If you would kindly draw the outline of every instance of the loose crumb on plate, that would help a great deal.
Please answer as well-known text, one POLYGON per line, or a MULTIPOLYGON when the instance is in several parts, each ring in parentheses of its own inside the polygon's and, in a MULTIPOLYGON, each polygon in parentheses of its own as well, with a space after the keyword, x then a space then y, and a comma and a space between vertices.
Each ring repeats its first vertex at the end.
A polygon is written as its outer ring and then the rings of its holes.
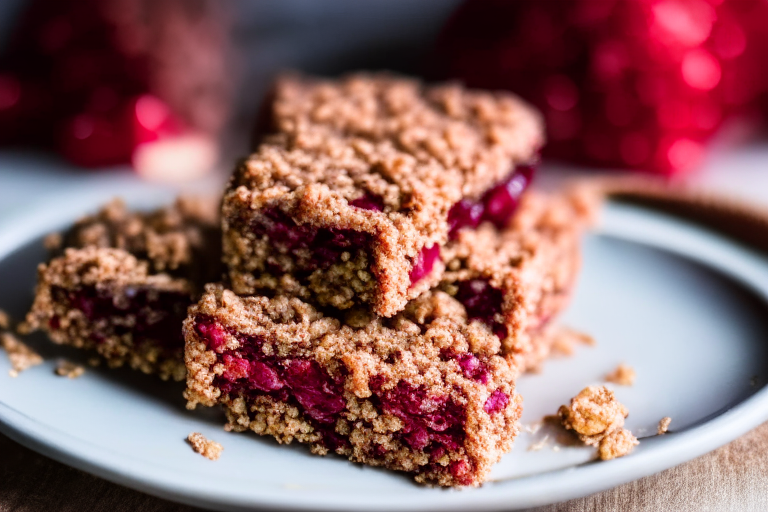
POLYGON ((635 370, 629 365, 623 363, 618 365, 616 369, 605 377, 605 381, 619 385, 626 386, 633 386, 636 376, 635 370))
POLYGON ((210 460, 217 460, 219 457, 223 449, 222 445, 214 441, 209 440, 200 433, 194 432, 189 435, 187 439, 194 451, 202 455, 210 460))
POLYGON ((628 414, 627 408, 616 399, 614 393, 604 386, 589 386, 581 391, 576 397, 572 398, 569 406, 564 405, 560 407, 558 414, 563 425, 566 429, 573 430, 584 444, 598 447, 598 456, 603 460, 608 460, 628 454, 639 442, 629 431, 623 428, 624 420, 628 414))
POLYGON ((574 348, 577 344, 592 346, 596 345, 596 342, 592 336, 564 326, 558 326, 556 331, 553 335, 552 347, 551 350, 554 355, 558 355, 569 356, 573 354, 574 348))
POLYGON ((5 349, 11 363, 12 368, 9 374, 13 377, 17 377, 19 373, 31 367, 41 364, 43 360, 41 356, 11 333, 5 332, 0 335, 0 346, 5 349))
POLYGON ((657 429, 657 434, 660 435, 666 434, 668 430, 668 428, 671 422, 671 418, 669 417, 663 417, 659 422, 657 429))
POLYGON ((100 366, 101 362, 101 359, 97 357, 92 357, 87 360, 88 365, 92 367, 96 367, 100 366))
POLYGON ((55 370, 56 375, 71 378, 69 379, 77 378, 83 375, 86 369, 82 366, 67 360, 59 361, 55 370))
POLYGON ((632 434, 629 430, 623 428, 613 431, 604 437, 601 441, 598 448, 598 455, 601 460, 609 460, 626 455, 631 452, 634 447, 640 443, 632 434))
POLYGON ((549 439, 549 435, 545 435, 542 439, 530 445, 527 449, 529 451, 538 451, 545 447, 548 443, 549 439))

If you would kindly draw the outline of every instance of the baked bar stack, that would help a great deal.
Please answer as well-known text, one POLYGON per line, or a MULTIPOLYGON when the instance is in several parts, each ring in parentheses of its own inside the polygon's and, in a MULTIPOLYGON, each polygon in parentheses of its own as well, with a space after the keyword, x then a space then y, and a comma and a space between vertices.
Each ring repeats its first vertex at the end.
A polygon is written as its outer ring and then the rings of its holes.
POLYGON ((522 406, 513 384, 519 372, 535 367, 549 352, 547 328, 568 299, 579 265, 578 239, 591 204, 577 193, 547 196, 527 192, 544 135, 538 114, 511 94, 470 91, 454 85, 428 87, 409 79, 359 75, 335 81, 290 77, 276 84, 269 116, 271 129, 254 153, 237 167, 222 198, 220 222, 191 213, 183 204, 151 214, 128 213, 119 203, 81 222, 59 240, 60 250, 49 264, 41 266, 36 301, 27 321, 34 327, 47 330, 54 341, 96 350, 115 367, 124 364, 177 379, 186 375, 188 407, 223 405, 227 414, 227 429, 273 436, 279 443, 304 442, 317 454, 337 453, 357 462, 407 472, 420 482, 444 486, 480 485, 494 463, 511 448, 522 406), (222 280, 217 251, 221 251, 225 276, 222 280))
POLYGON ((147 373, 155 373, 164 379, 184 380, 186 371, 183 361, 183 342, 181 327, 189 306, 199 298, 205 283, 221 279, 220 232, 217 207, 219 201, 181 198, 171 206, 147 213, 129 211, 121 201, 114 201, 96 214, 82 219, 65 233, 52 235, 46 241, 52 252, 52 261, 39 267, 35 300, 26 321, 30 328, 46 330, 53 342, 96 351, 112 367, 129 366, 147 373))
POLYGON ((224 195, 222 212, 223 252, 231 289, 212 285, 185 322, 188 406, 222 404, 227 412, 229 429, 273 436, 279 443, 306 442, 315 453, 335 452, 357 462, 409 472, 420 482, 446 486, 479 485, 516 436, 521 403, 513 388, 519 370, 535 365, 548 349, 538 335, 565 302, 578 266, 577 240, 587 208, 576 194, 551 199, 524 193, 531 179, 542 135, 538 114, 512 96, 469 91, 456 86, 426 87, 414 81, 382 76, 356 76, 336 82, 290 78, 276 85, 271 118, 272 134, 237 168, 224 195))
POLYGON ((387 318, 402 310, 407 302, 438 283, 444 269, 439 253, 454 232, 485 219, 504 225, 527 185, 543 139, 540 119, 532 109, 511 95, 462 90, 459 86, 426 87, 415 81, 381 76, 355 76, 338 82, 286 79, 276 85, 273 124, 279 133, 271 136, 236 170, 223 200, 224 257, 234 291, 239 294, 286 293, 341 310, 361 306, 387 318))

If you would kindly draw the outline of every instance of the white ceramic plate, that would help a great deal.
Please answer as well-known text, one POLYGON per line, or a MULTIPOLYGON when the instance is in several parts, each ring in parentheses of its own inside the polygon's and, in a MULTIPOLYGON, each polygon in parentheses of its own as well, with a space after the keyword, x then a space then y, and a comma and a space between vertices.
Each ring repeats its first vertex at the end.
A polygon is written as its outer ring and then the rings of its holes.
MULTIPOLYGON (((522 377, 518 386, 525 399, 524 423, 530 424, 553 412, 587 384, 597 383, 620 362, 628 363, 638 372, 635 386, 615 388, 619 398, 631 410, 626 426, 646 440, 629 456, 609 462, 592 462, 593 450, 545 444, 534 452, 527 447, 542 440, 542 433, 520 435, 513 450, 493 469, 492 480, 479 489, 456 491, 418 487, 403 475, 353 464, 337 457, 314 457, 299 446, 281 447, 269 439, 222 431, 222 415, 216 410, 185 411, 180 386, 126 370, 89 369, 82 378, 70 380, 54 376, 53 369, 57 357, 82 358, 76 351, 53 346, 40 337, 31 341, 46 356, 46 363, 10 379, 8 358, 0 355, 0 430, 17 441, 62 462, 145 492, 193 505, 226 510, 261 508, 329 510, 489 510, 523 508, 582 496, 668 468, 719 447, 768 419, 768 314, 768 262, 752 252, 690 225, 627 206, 607 205, 601 227, 584 241, 585 263, 574 301, 563 322, 596 337, 596 347, 579 347, 572 357, 547 361, 541 374, 522 377), (194 453, 183 440, 195 430, 225 446, 220 460, 213 463, 194 453), (661 417, 672 416, 671 434, 652 436, 661 417)), ((31 206, 0 223, 0 307, 19 317, 30 304, 36 264, 44 257, 40 236, 70 223, 77 215, 93 209, 115 192, 101 187, 51 199, 31 206)), ((167 194, 127 188, 118 191, 134 203, 148 206, 168 198, 167 194)))

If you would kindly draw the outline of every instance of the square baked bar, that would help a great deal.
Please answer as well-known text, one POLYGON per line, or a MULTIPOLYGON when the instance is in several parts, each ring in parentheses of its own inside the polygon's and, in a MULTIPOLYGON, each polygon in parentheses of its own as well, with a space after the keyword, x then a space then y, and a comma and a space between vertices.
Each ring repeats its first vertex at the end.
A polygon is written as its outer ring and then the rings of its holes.
POLYGON ((521 410, 521 399, 514 391, 515 369, 499 354, 500 340, 482 322, 468 322, 462 305, 443 292, 428 292, 408 304, 404 311, 389 319, 363 318, 345 324, 295 297, 242 297, 212 284, 183 325, 186 340, 187 390, 188 407, 223 405, 228 418, 227 429, 273 436, 279 443, 307 443, 315 454, 335 453, 361 463, 411 473, 418 482, 447 486, 479 485, 487 476, 493 463, 511 448, 521 410))
POLYGON ((474 227, 485 219, 501 226, 510 218, 520 196, 530 182, 533 164, 543 141, 542 125, 536 112, 511 94, 470 91, 454 85, 428 87, 412 80, 383 76, 354 76, 337 82, 289 78, 277 84, 273 109, 274 135, 266 137, 256 152, 237 167, 223 200, 224 256, 233 290, 240 295, 285 292, 314 303, 342 310, 363 306, 386 318, 402 310, 407 302, 438 283, 444 267, 439 258, 440 250, 461 228, 474 227))
POLYGON ((83 218, 64 234, 50 236, 47 241, 55 257, 39 267, 35 299, 26 321, 29 328, 45 330, 53 342, 94 351, 112 367, 129 366, 147 373, 154 373, 165 379, 183 380, 185 376, 181 327, 188 308, 201 295, 205 282, 221 278, 220 240, 215 201, 188 199, 180 199, 174 205, 151 212, 131 212, 119 201, 112 202, 95 215, 83 218))
POLYGON ((505 228, 498 229, 487 222, 474 230, 461 230, 457 237, 443 248, 441 256, 447 267, 438 288, 450 294, 464 306, 469 318, 485 322, 502 341, 501 352, 522 371, 535 369, 549 355, 554 336, 549 331, 555 318, 567 305, 576 283, 581 261, 580 237, 595 217, 597 202, 588 192, 574 188, 564 193, 550 194, 530 192, 523 197, 514 216, 505 228))

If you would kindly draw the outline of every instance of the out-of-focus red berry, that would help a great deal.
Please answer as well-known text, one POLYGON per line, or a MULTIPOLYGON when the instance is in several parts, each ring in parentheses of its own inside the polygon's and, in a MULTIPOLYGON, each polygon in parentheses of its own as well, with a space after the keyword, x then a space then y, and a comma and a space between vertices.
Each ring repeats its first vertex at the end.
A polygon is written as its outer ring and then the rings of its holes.
POLYGON ((549 139, 545 154, 578 163, 645 169, 666 174, 686 171, 702 159, 706 143, 727 120, 754 113, 768 90, 768 3, 763 0, 575 0, 567 2, 527 0, 471 0, 464 3, 448 23, 440 39, 433 64, 441 77, 460 78, 471 86, 512 90, 541 108, 547 122, 549 139))

